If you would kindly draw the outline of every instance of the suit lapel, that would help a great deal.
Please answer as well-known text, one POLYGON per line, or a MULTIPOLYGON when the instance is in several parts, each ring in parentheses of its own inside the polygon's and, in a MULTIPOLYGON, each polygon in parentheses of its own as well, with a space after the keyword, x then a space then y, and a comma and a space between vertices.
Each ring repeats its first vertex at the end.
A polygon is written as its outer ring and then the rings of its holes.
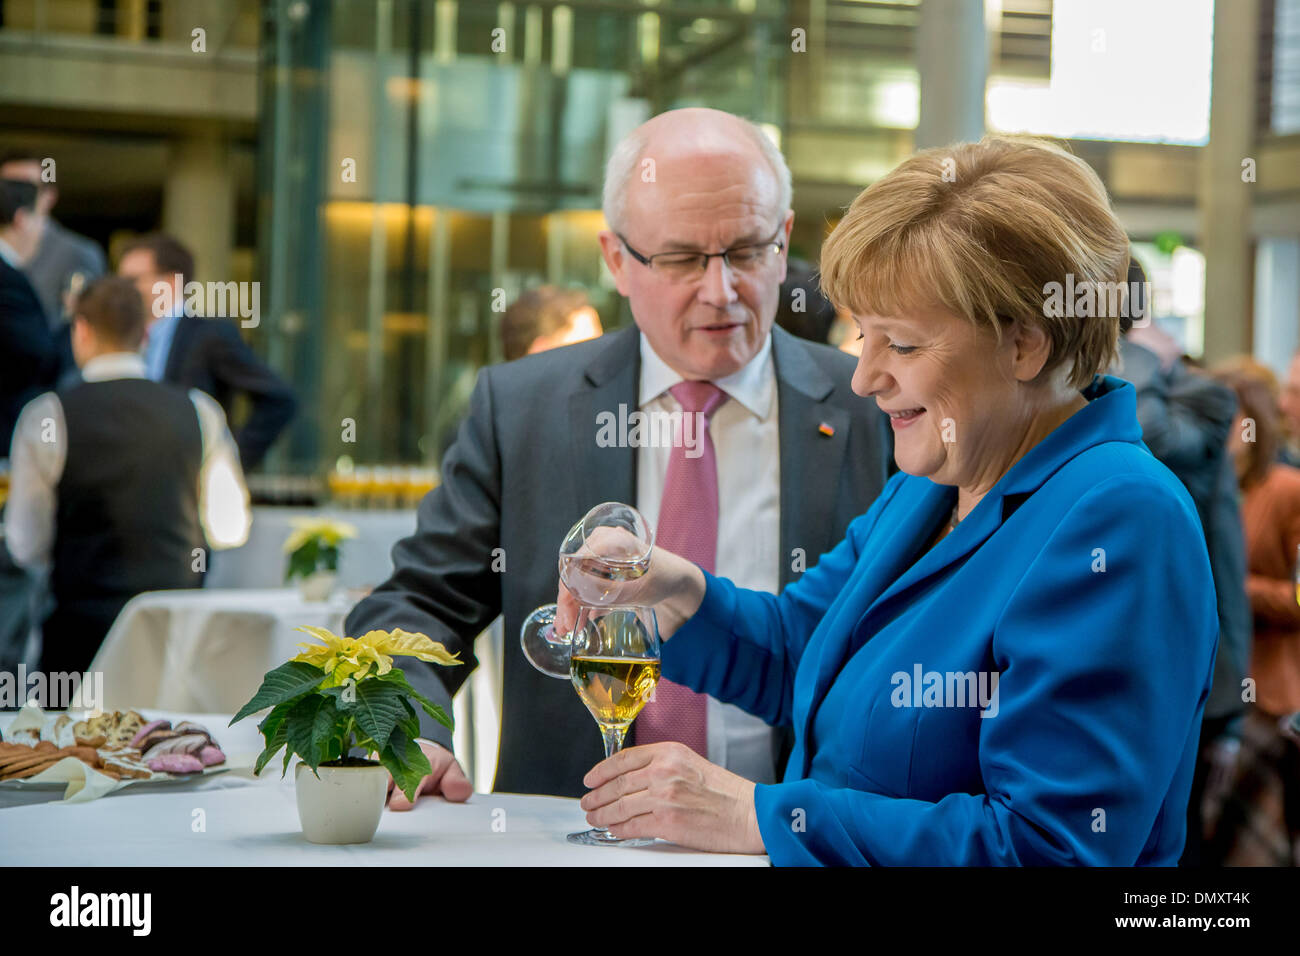
POLYGON ((783 588, 798 576, 794 569, 794 549, 802 549, 805 567, 815 564, 830 533, 836 491, 852 421, 847 411, 825 402, 835 386, 798 340, 775 326, 773 330, 773 357, 777 381, 780 446, 780 579, 783 588), (823 434, 822 425, 829 426, 832 435, 823 434))
POLYGON ((181 358, 188 350, 190 337, 196 329, 196 323, 201 320, 187 315, 181 315, 177 320, 169 346, 164 366, 163 377, 164 382, 180 382, 180 369, 181 358))
POLYGON ((637 408, 639 373, 639 330, 634 326, 608 335, 608 345, 585 369, 581 384, 569 399, 570 460, 572 464, 573 513, 575 521, 596 504, 607 501, 618 501, 635 505, 635 453, 631 447, 600 447, 597 443, 600 422, 597 417, 604 413, 612 415, 616 424, 616 436, 623 433, 618 423, 637 408))

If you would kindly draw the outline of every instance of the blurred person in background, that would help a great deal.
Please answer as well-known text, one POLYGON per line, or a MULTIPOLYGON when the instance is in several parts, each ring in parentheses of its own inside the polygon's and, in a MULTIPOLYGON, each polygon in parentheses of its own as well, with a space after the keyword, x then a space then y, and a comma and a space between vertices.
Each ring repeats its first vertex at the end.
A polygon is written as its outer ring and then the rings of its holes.
MULTIPOLYGON (((40 242, 41 221, 36 211, 37 189, 28 182, 0 179, 0 469, 7 469, 5 462, 14 425, 25 402, 53 383, 56 365, 54 344, 38 296, 21 269, 40 242)), ((23 660, 36 617, 35 601, 37 590, 30 574, 12 560, 0 533, 0 672, 12 672, 23 660)))
POLYGON ((0 182, 0 449, 7 451, 17 416, 23 406, 36 392, 52 384, 55 368, 55 345, 37 294, 22 270, 40 243, 42 223, 36 209, 37 189, 29 183, 5 179, 0 182))
POLYGON ((821 292, 815 268, 805 260, 789 257, 786 278, 781 284, 779 301, 775 321, 776 325, 796 336, 815 342, 826 343, 835 320, 836 310, 821 292))
POLYGON ((1214 369, 1215 376, 1234 390, 1240 407, 1227 441, 1243 496, 1243 515, 1248 557, 1247 591, 1255 625, 1249 672, 1256 695, 1243 723, 1243 740, 1237 778, 1223 809, 1213 841, 1225 863, 1233 865, 1300 865, 1300 742, 1288 725, 1290 717, 1300 710, 1300 602, 1295 575, 1300 538, 1300 470, 1276 461, 1279 438, 1279 416, 1267 377, 1247 363, 1239 362, 1214 369))
POLYGON ((1251 634, 1251 612, 1245 589, 1246 559, 1236 475, 1226 444, 1238 405, 1231 389, 1185 364, 1181 344, 1150 321, 1150 303, 1145 300, 1148 280, 1139 262, 1132 258, 1127 278, 1128 288, 1137 292, 1121 325, 1119 361, 1111 372, 1130 381, 1137 391, 1137 416, 1147 448, 1184 483, 1195 504, 1205 537, 1216 594, 1219 637, 1212 688, 1204 710, 1196 768, 1188 805, 1188 833, 1181 866, 1219 865, 1217 860, 1204 858, 1205 796, 1221 794, 1233 774, 1240 743, 1240 724, 1246 707, 1241 698, 1241 682, 1246 670, 1251 634))
POLYGON ((6 519, 6 537, 14 561, 32 570, 48 570, 53 609, 44 622, 40 669, 52 672, 84 672, 121 609, 132 596, 148 590, 200 587, 205 564, 204 549, 235 547, 246 541, 249 524, 248 496, 237 452, 219 405, 202 391, 149 381, 138 351, 144 329, 143 303, 131 281, 106 276, 88 285, 76 302, 71 344, 82 376, 77 384, 40 395, 23 409, 15 430, 11 454, 11 489, 6 519))
POLYGON ((563 289, 553 286, 542 286, 524 292, 502 315, 500 330, 505 361, 598 337, 603 331, 599 315, 581 290, 563 289))
POLYGON ((65 304, 69 290, 75 295, 86 283, 105 273, 106 267, 104 252, 97 243, 62 226, 50 213, 58 200, 58 185, 42 176, 48 159, 53 170, 52 160, 33 151, 13 150, 0 159, 0 178, 19 180, 31 183, 37 190, 36 210, 43 226, 41 239, 37 249, 23 268, 40 300, 52 332, 65 322, 65 304))
POLYGON ((252 405, 246 420, 239 426, 232 425, 244 470, 255 469, 294 415, 297 403, 291 387, 263 362, 244 341, 237 326, 224 318, 185 315, 184 285, 194 277, 195 263, 192 253, 174 237, 159 233, 140 238, 126 245, 118 265, 118 275, 133 280, 145 304, 146 320, 144 355, 147 378, 201 390, 218 400, 228 419, 232 419, 236 396, 244 394, 252 405), (168 291, 155 291, 163 283, 168 291))
POLYGON ((1281 428, 1279 437, 1278 460, 1293 467, 1300 467, 1300 350, 1292 358, 1289 364, 1286 379, 1277 396, 1278 407, 1281 413, 1281 428))

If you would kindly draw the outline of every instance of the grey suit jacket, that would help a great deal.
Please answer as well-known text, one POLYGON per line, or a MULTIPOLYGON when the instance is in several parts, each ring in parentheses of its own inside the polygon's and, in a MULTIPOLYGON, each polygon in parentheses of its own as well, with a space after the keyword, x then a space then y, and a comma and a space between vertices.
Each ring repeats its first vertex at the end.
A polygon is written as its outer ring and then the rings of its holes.
MULTIPOLYGON (((557 550, 571 524, 602 501, 635 502, 635 448, 597 447, 597 414, 639 405, 639 331, 633 327, 582 343, 481 370, 466 418, 442 465, 442 484, 421 501, 415 533, 393 547, 394 574, 352 610, 346 622, 347 634, 397 627, 426 634, 460 653, 467 666, 447 667, 398 658, 413 685, 450 711, 450 699, 476 663, 471 642, 500 613, 504 614, 505 646, 502 728, 495 791, 577 796, 585 792, 580 779, 604 755, 597 727, 568 683, 535 672, 521 652, 517 638, 522 621, 536 606, 553 602, 558 588, 557 550)), ((773 330, 773 356, 778 385, 781 491, 780 552, 769 557, 780 564, 782 586, 796 578, 794 548, 803 549, 808 567, 840 540, 850 520, 867 509, 881 489, 893 462, 888 422, 872 401, 854 395, 848 387, 855 360, 832 348, 799 340, 777 328, 773 330), (829 424, 834 435, 821 434, 820 425, 829 424)), ((450 733, 421 713, 422 735, 450 747, 450 733)), ((627 744, 635 744, 635 724, 627 744)))

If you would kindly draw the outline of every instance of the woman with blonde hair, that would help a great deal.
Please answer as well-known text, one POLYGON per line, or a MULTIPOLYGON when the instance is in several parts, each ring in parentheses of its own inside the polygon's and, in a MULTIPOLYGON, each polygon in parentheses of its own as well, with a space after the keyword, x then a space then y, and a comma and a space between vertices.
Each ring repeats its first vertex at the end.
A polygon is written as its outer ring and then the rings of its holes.
MULTIPOLYGON (((1171 865, 1180 857, 1202 712, 1211 680, 1217 625, 1214 589, 1199 520, 1184 486, 1142 445, 1131 384, 1103 374, 1115 354, 1130 246, 1096 174, 1081 160, 1048 143, 994 137, 918 153, 860 194, 821 252, 822 289, 853 316, 863 344, 852 388, 891 416, 899 468, 871 509, 850 525, 846 538, 778 596, 742 589, 656 547, 637 599, 657 605, 664 675, 796 732, 783 782, 756 785, 671 742, 632 747, 598 764, 585 778, 587 819, 621 837, 659 837, 702 849, 767 853, 774 864, 967 865, 1030 864, 1171 865)), ((573 600, 564 594, 559 626, 573 622, 573 600)))

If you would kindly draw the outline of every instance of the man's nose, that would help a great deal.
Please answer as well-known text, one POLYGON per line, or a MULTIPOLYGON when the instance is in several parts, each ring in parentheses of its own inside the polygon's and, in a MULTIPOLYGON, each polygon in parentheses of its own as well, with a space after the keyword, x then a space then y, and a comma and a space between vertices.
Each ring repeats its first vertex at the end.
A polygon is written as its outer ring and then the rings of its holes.
POLYGON ((730 266, 725 264, 722 257, 709 259, 701 282, 700 297, 704 303, 718 307, 726 307, 738 300, 738 296, 735 285, 735 278, 730 266))

